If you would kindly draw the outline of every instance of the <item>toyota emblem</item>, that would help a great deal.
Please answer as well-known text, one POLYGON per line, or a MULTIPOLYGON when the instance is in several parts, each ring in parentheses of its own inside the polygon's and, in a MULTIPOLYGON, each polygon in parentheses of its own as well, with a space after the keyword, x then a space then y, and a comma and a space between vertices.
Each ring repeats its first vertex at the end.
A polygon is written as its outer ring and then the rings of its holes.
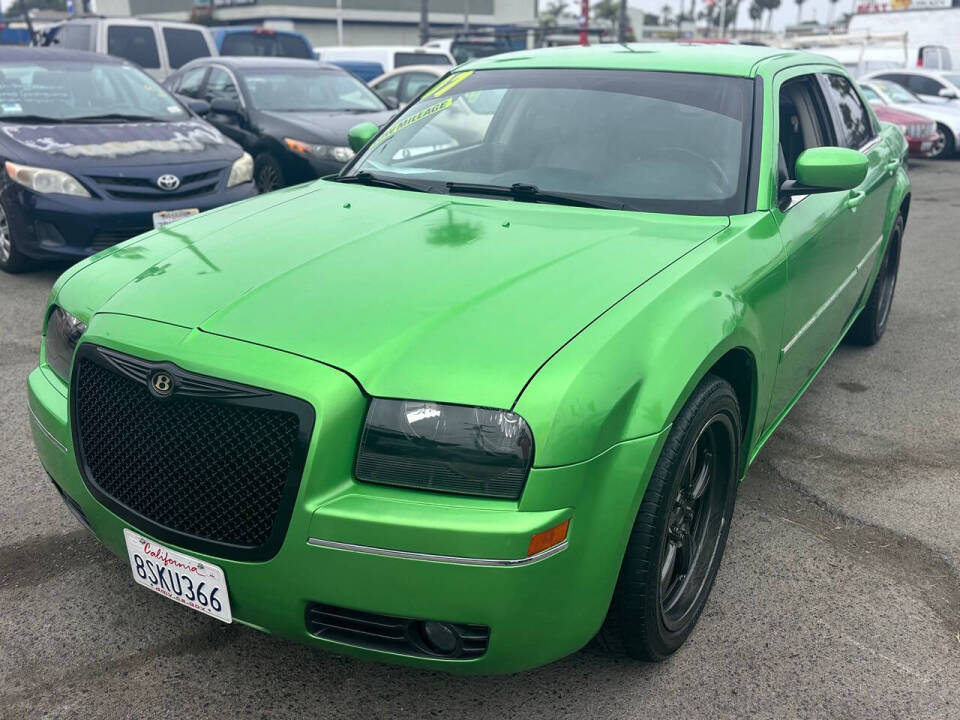
POLYGON ((170 174, 163 174, 156 181, 159 188, 165 191, 172 191, 177 189, 180 184, 180 179, 176 175, 170 174))

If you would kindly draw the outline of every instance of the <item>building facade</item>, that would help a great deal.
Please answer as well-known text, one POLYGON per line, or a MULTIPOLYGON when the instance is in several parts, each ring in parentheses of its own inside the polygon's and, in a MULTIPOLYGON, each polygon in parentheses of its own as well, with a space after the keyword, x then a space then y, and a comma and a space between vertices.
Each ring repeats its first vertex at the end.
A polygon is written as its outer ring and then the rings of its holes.
MULTIPOLYGON (((91 11, 110 16, 132 16, 174 20, 189 20, 198 6, 212 9, 214 24, 250 24, 295 30, 307 36, 315 46, 337 45, 337 12, 342 13, 344 45, 419 45, 420 0, 340 0, 341 10, 337 9, 338 0, 282 0, 278 2, 267 0, 93 0, 91 11)), ((532 24, 535 20, 538 0, 429 0, 429 18, 432 37, 448 37, 464 26, 465 17, 473 25, 510 24, 532 24)))

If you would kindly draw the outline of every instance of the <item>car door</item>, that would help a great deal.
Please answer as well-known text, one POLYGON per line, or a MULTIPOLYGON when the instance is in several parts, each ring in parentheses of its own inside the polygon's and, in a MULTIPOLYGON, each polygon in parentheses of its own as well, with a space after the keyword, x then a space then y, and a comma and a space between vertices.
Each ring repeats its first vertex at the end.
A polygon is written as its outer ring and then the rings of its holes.
MULTIPOLYGON (((820 78, 824 93, 832 114, 837 145, 857 150, 867 156, 868 168, 865 180, 855 192, 863 194, 861 204, 851 210, 857 216, 859 225, 858 263, 871 263, 874 259, 873 255, 882 243, 887 203, 901 159, 892 153, 892 148, 883 141, 874 118, 851 82, 844 76, 838 73, 823 73, 820 78)), ((858 299, 868 278, 868 273, 860 273, 852 283, 858 299)))
MULTIPOLYGON (((853 211, 864 198, 855 191, 837 191, 796 197, 773 210, 785 246, 789 284, 781 337, 780 360, 770 408, 771 418, 775 418, 786 409, 823 362, 838 341, 856 303, 856 293, 849 285, 860 256, 859 213, 853 211)), ((817 74, 808 70, 797 69, 777 76, 775 87, 777 94, 774 128, 781 153, 781 181, 794 178, 794 163, 803 151, 810 148, 837 144, 836 129, 817 74)))

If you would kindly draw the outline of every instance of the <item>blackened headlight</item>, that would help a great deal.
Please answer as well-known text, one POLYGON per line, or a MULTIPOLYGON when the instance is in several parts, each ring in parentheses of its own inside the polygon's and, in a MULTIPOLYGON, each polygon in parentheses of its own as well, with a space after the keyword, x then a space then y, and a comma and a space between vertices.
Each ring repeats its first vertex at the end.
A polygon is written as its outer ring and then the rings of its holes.
POLYGON ((64 381, 69 381, 71 366, 75 350, 80 338, 87 328, 86 324, 60 307, 56 307, 51 314, 47 326, 45 340, 45 356, 47 365, 64 381))
POLYGON ((530 469, 533 457, 533 435, 527 423, 518 415, 509 411, 468 406, 374 398, 369 407, 361 437, 355 469, 356 479, 366 482, 443 492, 511 499, 519 498, 530 469))

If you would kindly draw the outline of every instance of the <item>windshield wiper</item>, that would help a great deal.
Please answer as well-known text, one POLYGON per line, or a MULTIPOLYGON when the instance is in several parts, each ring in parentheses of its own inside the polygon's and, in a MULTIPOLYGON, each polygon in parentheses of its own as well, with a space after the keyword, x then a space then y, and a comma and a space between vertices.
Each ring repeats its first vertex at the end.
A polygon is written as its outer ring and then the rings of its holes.
POLYGON ((445 184, 449 194, 471 194, 509 197, 522 202, 541 203, 607 209, 627 209, 622 202, 559 192, 542 191, 536 186, 531 184, 517 183, 507 186, 468 183, 452 181, 445 184))
POLYGON ((27 123, 28 124, 34 123, 39 124, 57 124, 65 122, 64 118, 53 117, 29 114, 24 114, 20 115, 8 115, 0 116, 0 121, 7 122, 27 123))
POLYGON ((367 171, 362 171, 353 175, 339 176, 331 179, 336 182, 360 184, 421 192, 430 192, 430 186, 425 187, 419 184, 409 183, 392 179, 388 179, 374 174, 367 171))
POLYGON ((78 123, 111 122, 117 121, 126 122, 168 122, 167 118, 158 117, 146 115, 115 113, 108 113, 99 115, 77 116, 63 118, 62 122, 78 123))

